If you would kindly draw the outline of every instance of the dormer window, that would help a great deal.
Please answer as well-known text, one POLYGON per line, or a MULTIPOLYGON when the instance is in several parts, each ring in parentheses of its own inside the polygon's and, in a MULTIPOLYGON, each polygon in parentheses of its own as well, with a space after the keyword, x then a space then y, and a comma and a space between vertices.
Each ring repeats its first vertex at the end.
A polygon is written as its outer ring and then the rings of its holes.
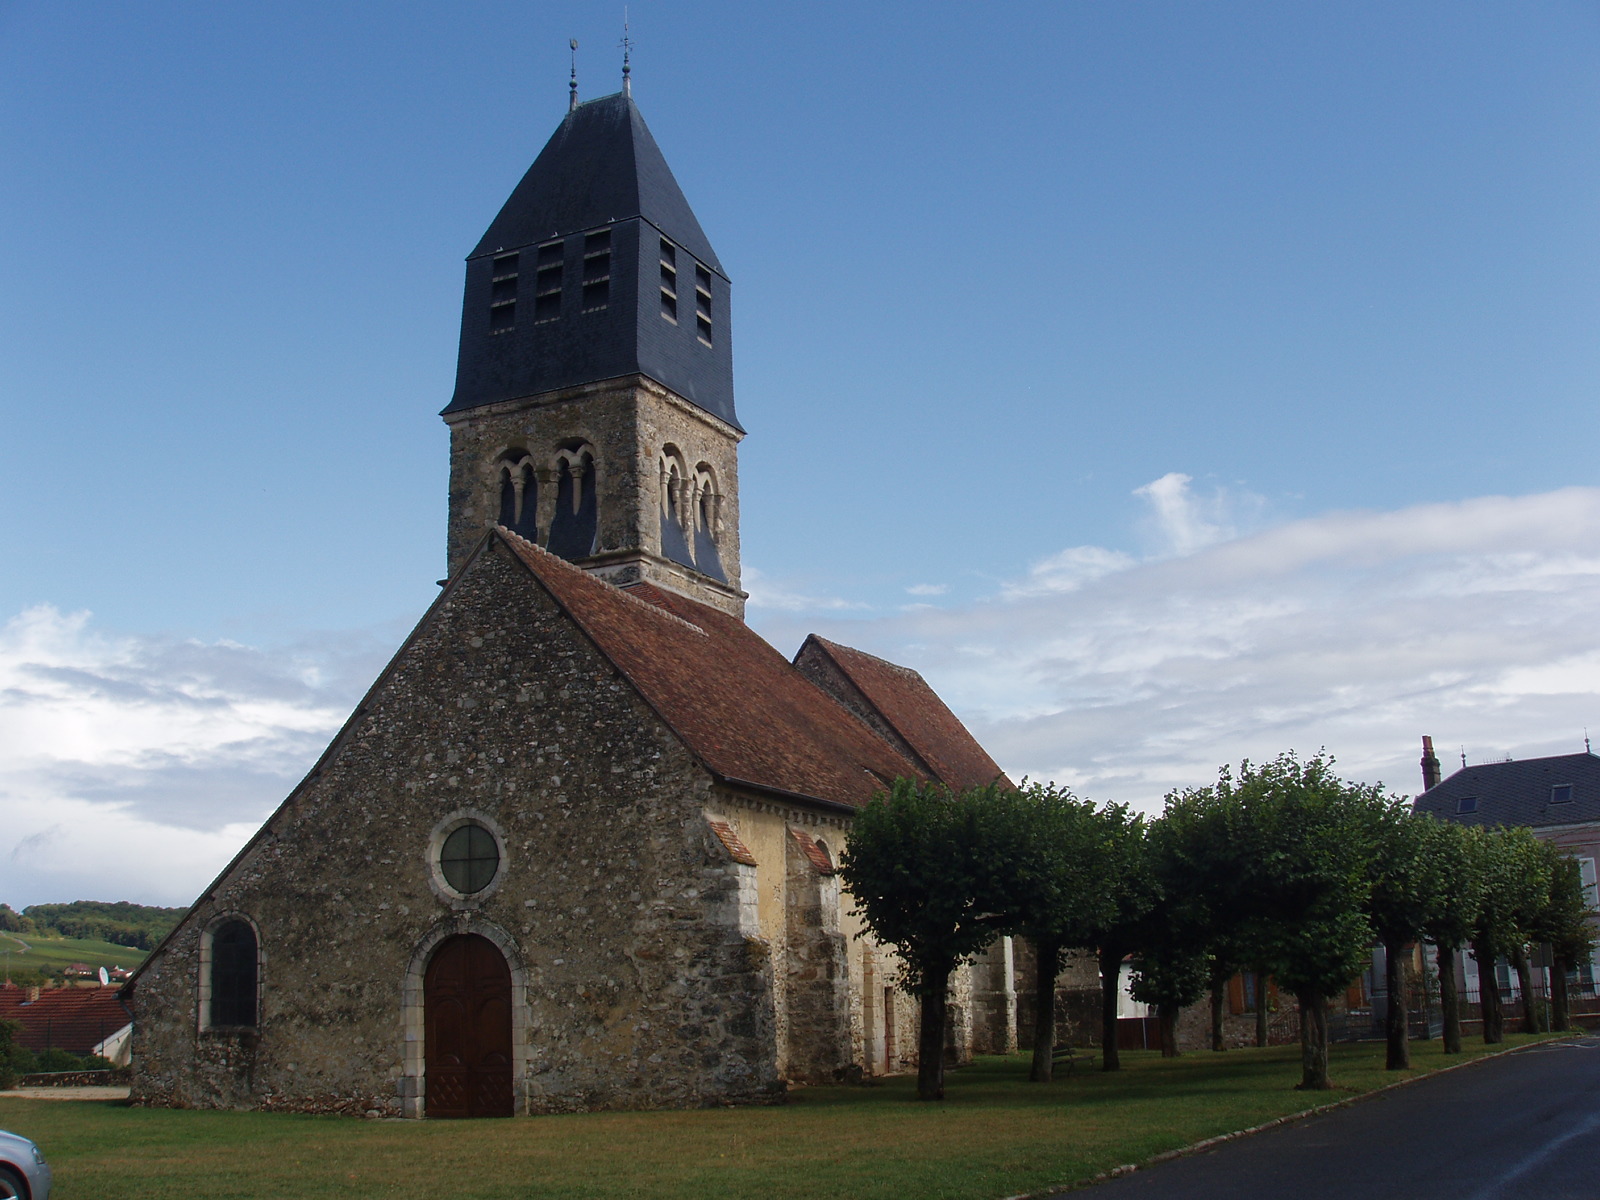
POLYGON ((556 241, 539 247, 537 253, 534 318, 537 323, 557 319, 561 313, 561 302, 564 279, 564 247, 562 242, 556 241))
POLYGON ((675 245, 663 238, 660 242, 660 275, 661 315, 665 319, 677 324, 677 278, 675 245))
POLYGON ((493 258, 490 306, 490 332, 496 334, 514 329, 518 282, 519 254, 514 253, 493 258))
POLYGON ((608 307, 611 251, 611 231, 608 229, 586 235, 584 249, 582 293, 582 310, 589 311, 608 307))
POLYGON ((1457 810, 1457 814, 1475 813, 1478 808, 1478 798, 1475 796, 1465 796, 1458 799, 1457 810))
POLYGON ((1562 803, 1571 802, 1573 798, 1573 785, 1569 783, 1552 785, 1550 793, 1550 803, 1562 803))
POLYGON ((710 271, 696 263, 695 272, 696 325, 698 338, 708 346, 713 343, 711 278, 710 271))

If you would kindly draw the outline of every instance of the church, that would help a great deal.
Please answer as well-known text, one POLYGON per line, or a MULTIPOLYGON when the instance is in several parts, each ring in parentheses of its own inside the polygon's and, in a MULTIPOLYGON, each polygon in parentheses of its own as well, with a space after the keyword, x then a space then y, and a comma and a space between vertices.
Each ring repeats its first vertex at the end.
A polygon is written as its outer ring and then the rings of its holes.
MULTIPOLYGON (((917 1005, 897 987, 895 955, 861 934, 834 868, 855 811, 899 776, 966 788, 998 779, 1001 770, 916 672, 812 635, 790 662, 743 622, 737 448, 745 435, 734 404, 729 279, 625 86, 617 93, 570 109, 467 260, 456 390, 442 415, 450 430, 448 574, 436 599, 308 774, 210 886, 124 989, 134 1013, 134 1103, 438 1118, 776 1101, 789 1083, 843 1081, 915 1067, 917 1005)), ((947 1053, 954 1060, 1016 1046, 1012 951, 1004 939, 954 982, 947 1053)))

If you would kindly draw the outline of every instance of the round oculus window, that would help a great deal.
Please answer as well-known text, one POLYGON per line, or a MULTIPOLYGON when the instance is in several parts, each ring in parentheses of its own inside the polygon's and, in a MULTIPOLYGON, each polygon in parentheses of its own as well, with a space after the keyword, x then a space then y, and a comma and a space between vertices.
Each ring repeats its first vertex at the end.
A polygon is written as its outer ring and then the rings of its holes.
POLYGON ((464 895, 471 895, 481 891, 491 883, 497 873, 500 861, 499 850, 494 836, 480 824, 467 823, 453 830, 444 841, 440 858, 440 869, 446 883, 457 892, 464 895))

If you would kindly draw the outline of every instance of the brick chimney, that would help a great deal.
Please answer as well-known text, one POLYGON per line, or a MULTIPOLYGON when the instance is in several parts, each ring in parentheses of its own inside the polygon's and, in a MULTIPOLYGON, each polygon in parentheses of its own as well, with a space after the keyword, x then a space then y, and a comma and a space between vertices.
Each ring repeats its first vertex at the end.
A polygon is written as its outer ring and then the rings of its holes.
POLYGON ((1423 735, 1422 740, 1423 752, 1420 762, 1422 773, 1424 791, 1429 790, 1438 785, 1441 779, 1441 770, 1440 763, 1435 754, 1431 736, 1423 735))

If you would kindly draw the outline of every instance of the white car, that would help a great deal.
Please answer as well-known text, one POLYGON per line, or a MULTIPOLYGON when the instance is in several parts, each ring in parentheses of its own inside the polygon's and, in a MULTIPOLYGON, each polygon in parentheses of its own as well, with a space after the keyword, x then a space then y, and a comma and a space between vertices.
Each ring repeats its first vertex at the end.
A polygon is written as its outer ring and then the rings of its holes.
POLYGON ((20 1136, 0 1130, 0 1200, 48 1200, 52 1179, 52 1172, 42 1153, 34 1143, 20 1136))

